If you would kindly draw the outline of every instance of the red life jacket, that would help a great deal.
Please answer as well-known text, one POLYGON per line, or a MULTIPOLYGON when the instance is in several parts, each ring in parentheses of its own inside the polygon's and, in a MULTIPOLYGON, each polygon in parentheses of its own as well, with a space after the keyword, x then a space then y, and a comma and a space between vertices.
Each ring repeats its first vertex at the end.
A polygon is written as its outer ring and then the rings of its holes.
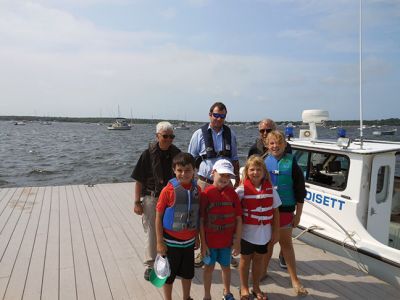
POLYGON ((243 218, 243 224, 262 225, 269 224, 272 222, 273 214, 273 188, 270 182, 266 180, 263 183, 260 191, 257 191, 249 179, 244 180, 244 196, 242 200, 243 218))
POLYGON ((208 206, 206 212, 205 221, 205 232, 212 232, 225 233, 229 234, 234 232, 235 226, 235 211, 233 199, 238 196, 233 188, 226 188, 220 192, 215 186, 211 185, 206 188, 204 192, 208 200, 208 206))

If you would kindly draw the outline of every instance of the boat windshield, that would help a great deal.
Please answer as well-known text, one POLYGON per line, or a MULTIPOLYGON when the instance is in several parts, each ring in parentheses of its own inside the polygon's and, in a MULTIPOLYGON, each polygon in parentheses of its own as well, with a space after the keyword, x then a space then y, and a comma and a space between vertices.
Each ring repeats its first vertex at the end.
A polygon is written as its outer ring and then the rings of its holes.
POLYGON ((333 153, 326 153, 317 151, 300 149, 294 149, 293 153, 300 167, 303 171, 306 182, 330 188, 336 190, 344 190, 347 184, 349 165, 350 167, 350 161, 347 156, 333 153))

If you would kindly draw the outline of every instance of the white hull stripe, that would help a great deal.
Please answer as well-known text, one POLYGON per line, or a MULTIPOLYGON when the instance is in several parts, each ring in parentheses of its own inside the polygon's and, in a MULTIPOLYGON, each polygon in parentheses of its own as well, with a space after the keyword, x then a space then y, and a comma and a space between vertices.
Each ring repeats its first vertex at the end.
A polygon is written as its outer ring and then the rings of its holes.
POLYGON ((244 199, 257 199, 268 198, 272 198, 273 196, 273 194, 258 194, 256 195, 246 195, 245 194, 244 199))
MULTIPOLYGON (((253 219, 259 220, 258 221, 270 220, 274 217, 272 216, 263 216, 251 215, 249 216, 253 219)), ((247 213, 243 213, 243 216, 247 216, 248 218, 249 214, 247 213)))
POLYGON ((250 210, 248 209, 243 209, 243 212, 247 211, 260 213, 272 210, 274 208, 270 207, 258 207, 255 209, 250 210))

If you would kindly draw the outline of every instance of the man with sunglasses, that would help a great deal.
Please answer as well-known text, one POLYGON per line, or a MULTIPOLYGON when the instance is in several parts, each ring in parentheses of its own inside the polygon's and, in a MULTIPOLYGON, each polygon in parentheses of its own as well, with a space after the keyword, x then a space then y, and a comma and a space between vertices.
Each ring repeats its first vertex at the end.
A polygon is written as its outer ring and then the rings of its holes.
POLYGON ((146 268, 144 275, 145 280, 149 280, 150 275, 157 252, 156 249, 156 237, 155 224, 156 204, 161 190, 167 185, 168 181, 174 177, 172 166, 172 160, 174 156, 181 152, 176 146, 172 144, 175 137, 172 124, 168 122, 159 122, 156 127, 156 142, 150 143, 148 148, 141 155, 132 173, 131 177, 135 180, 134 199, 134 211, 137 215, 141 215, 143 227, 146 235, 145 248, 145 259, 144 264, 146 268))
POLYGON ((188 152, 192 154, 196 160, 196 166, 198 169, 199 186, 203 189, 214 182, 211 175, 215 162, 221 159, 228 159, 234 167, 234 172, 236 176, 235 187, 239 186, 239 162, 237 152, 237 148, 236 135, 228 126, 224 125, 227 113, 226 106, 221 102, 216 102, 210 107, 209 114, 210 122, 204 125, 199 129, 193 133, 188 149, 188 152))
MULTIPOLYGON (((216 102, 210 107, 209 114, 210 122, 204 125, 199 129, 193 133, 188 149, 188 152, 192 154, 196 160, 196 166, 198 169, 198 184, 202 190, 213 183, 213 179, 211 175, 215 162, 221 159, 227 159, 233 164, 235 176, 235 188, 239 185, 240 181, 239 170, 239 162, 237 152, 237 148, 236 135, 229 127, 224 124, 226 118, 227 112, 226 106, 221 102, 216 102)), ((200 253, 195 260, 195 267, 201 267, 203 263, 200 253)), ((238 264, 237 260, 231 258, 231 265, 236 268, 238 264)))
MULTIPOLYGON (((248 155, 248 157, 255 154, 265 157, 267 154, 268 149, 264 144, 263 140, 264 141, 268 134, 272 131, 277 129, 277 127, 274 121, 270 119, 263 119, 258 123, 259 136, 249 150, 248 155)), ((292 153, 291 145, 288 142, 285 151, 288 153, 292 153)))

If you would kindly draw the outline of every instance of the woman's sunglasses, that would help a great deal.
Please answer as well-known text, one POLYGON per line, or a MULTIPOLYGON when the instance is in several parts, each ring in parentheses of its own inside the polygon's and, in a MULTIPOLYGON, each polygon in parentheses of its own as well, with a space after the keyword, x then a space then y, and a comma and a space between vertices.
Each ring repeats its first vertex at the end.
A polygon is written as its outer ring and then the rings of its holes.
POLYGON ((273 130, 271 129, 261 129, 258 131, 262 134, 267 134, 271 132, 273 130))

